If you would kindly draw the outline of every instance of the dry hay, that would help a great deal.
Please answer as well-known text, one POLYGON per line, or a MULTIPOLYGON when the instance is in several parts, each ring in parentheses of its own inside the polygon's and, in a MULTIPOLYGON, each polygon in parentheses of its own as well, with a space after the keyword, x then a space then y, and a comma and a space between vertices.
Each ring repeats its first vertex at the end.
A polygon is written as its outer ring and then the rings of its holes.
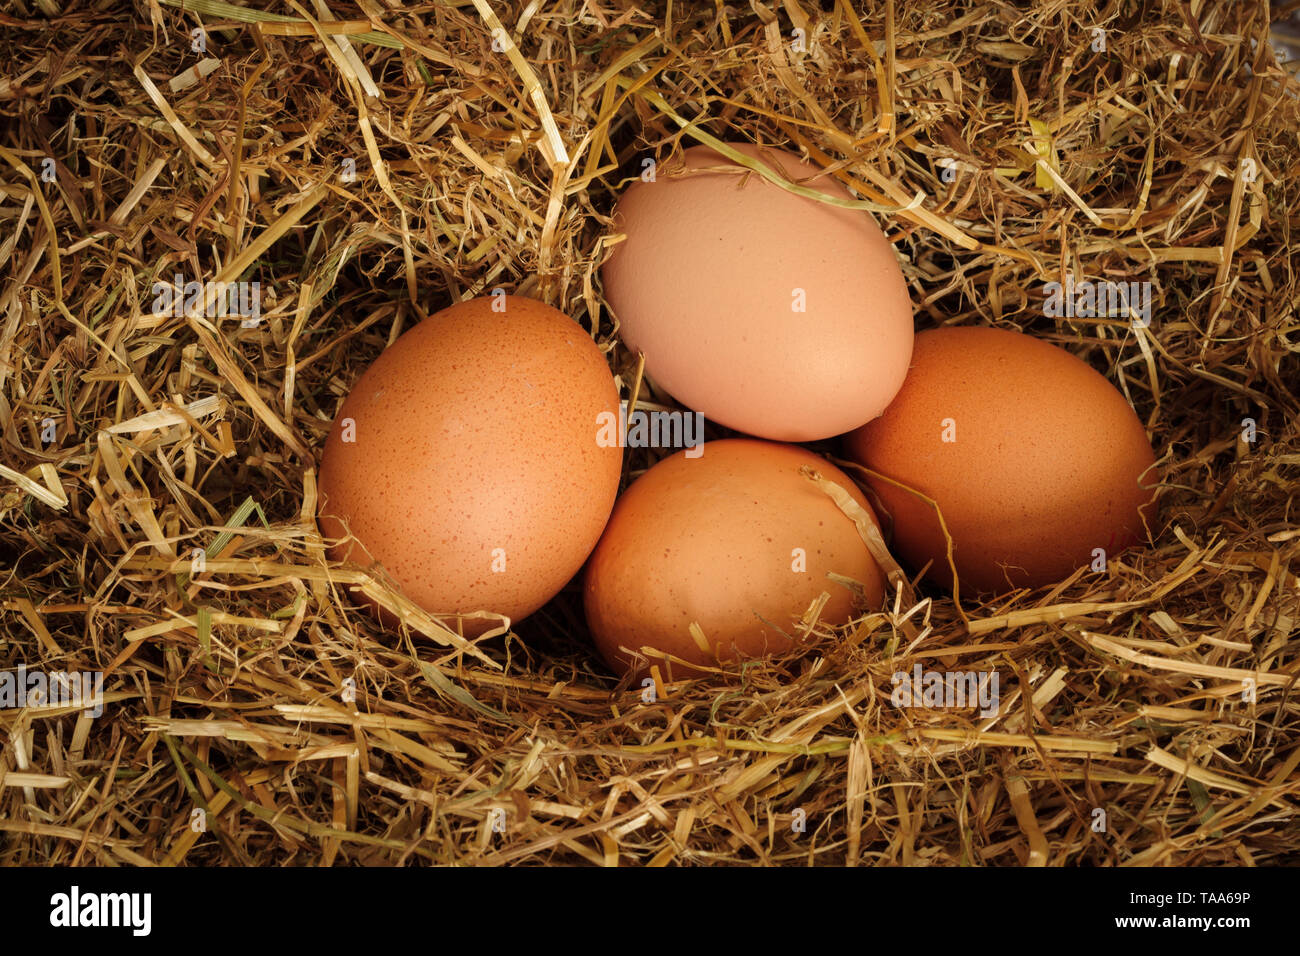
POLYGON ((131 21, 112 5, 14 0, 0 30, 0 263, 0 667, 104 672, 104 714, 94 721, 65 706, 0 710, 0 863, 228 863, 1273 864, 1298 858, 1298 477, 1296 273, 1297 86, 1272 55, 1266 5, 1228 0, 1027 4, 589 3, 516 4, 287 0, 268 14, 201 0, 136 0, 131 21), (596 268, 609 247, 611 198, 648 156, 662 161, 703 134, 801 149, 865 198, 893 211, 880 218, 903 256, 921 327, 964 322, 1022 328, 1081 354, 1121 388, 1150 427, 1165 478, 1155 546, 1047 589, 982 604, 909 588, 838 633, 810 626, 804 654, 658 690, 616 685, 590 652, 574 587, 509 636, 467 645, 419 613, 402 636, 385 633, 343 594, 350 582, 394 602, 384 583, 326 561, 313 521, 315 456, 348 385, 399 331, 457 299, 498 288, 550 301, 594 332, 630 393, 636 371, 602 302, 596 268), (1043 316, 1043 285, 1069 271, 1077 278, 1153 282, 1153 324, 1043 316), (890 675, 916 667, 999 672, 999 713, 892 706, 890 675), (258 280, 266 297, 262 321, 152 314, 152 284, 178 273, 205 281, 258 280))

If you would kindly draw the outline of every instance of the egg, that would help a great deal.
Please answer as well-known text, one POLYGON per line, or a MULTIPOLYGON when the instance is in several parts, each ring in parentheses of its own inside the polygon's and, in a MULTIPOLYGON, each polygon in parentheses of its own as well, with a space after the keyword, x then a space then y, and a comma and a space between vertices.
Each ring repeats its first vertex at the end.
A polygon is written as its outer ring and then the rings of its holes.
MULTIPOLYGON (((1016 586, 1036 587, 1060 581, 1084 564, 1101 570, 1103 560, 1146 538, 1143 520, 1154 520, 1155 457, 1144 427, 1122 394, 1091 366, 1062 348, 1026 334, 984 327, 949 327, 917 334, 909 377, 885 413, 845 438, 847 457, 936 501, 952 540, 954 562, 962 591, 1001 592, 1016 586)), ((929 564, 928 579, 952 587, 945 534, 931 505, 887 480, 871 478, 868 483, 893 523, 893 553, 915 570, 929 564)))
MULTIPOLYGON (((325 443, 319 478, 321 533, 330 539, 353 535, 330 550, 335 559, 379 564, 411 600, 436 616, 485 611, 520 620, 546 603, 579 571, 608 520, 620 480, 622 453, 616 442, 598 441, 601 420, 618 412, 618 391, 604 356, 588 334, 569 317, 539 301, 497 294, 460 303, 430 316, 400 336, 354 383, 325 443)), ((496 621, 464 620, 464 634, 479 634, 496 621)))
MULTIPOLYGON (((603 288, 628 348, 645 354, 645 372, 678 401, 720 424, 755 436, 789 442, 820 439, 846 432, 881 414, 903 382, 913 342, 912 309, 902 271, 891 246, 869 211, 842 208, 792 193, 704 146, 684 150, 685 173, 656 172, 652 181, 636 181, 620 196, 613 216, 624 236, 602 268, 603 288)), ((734 148, 804 186, 843 200, 854 198, 838 182, 791 152, 733 143, 734 148)))
POLYGON ((827 576, 844 575, 863 585, 866 607, 877 610, 883 601, 885 580, 854 523, 819 486, 800 473, 806 465, 841 487, 875 521, 864 495, 842 471, 803 448, 751 439, 726 439, 705 443, 699 458, 681 451, 655 464, 624 491, 587 566, 584 583, 585 612, 594 643, 612 669, 622 675, 635 665, 632 652, 648 646, 696 665, 716 666, 719 662, 791 650, 801 616, 823 591, 830 596, 818 619, 828 624, 843 625, 855 612, 855 592, 827 576), (704 646, 692 636, 691 624, 699 625, 704 646))

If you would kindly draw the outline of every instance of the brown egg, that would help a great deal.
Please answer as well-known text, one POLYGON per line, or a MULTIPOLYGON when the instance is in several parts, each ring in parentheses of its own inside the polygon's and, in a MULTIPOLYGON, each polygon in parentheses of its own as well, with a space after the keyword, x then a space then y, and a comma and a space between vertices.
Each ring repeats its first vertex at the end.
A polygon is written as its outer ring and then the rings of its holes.
MULTIPOLYGON (((1059 581, 1083 565, 1102 567, 1094 548, 1110 557, 1145 538, 1141 508, 1154 520, 1155 457, 1144 428, 1125 398, 1101 375, 1071 353, 1029 335, 984 327, 954 327, 918 333, 907 381, 884 415, 846 437, 847 456, 936 500, 953 541, 954 559, 962 591, 1004 591, 1013 586, 1040 586, 1059 581)), ((892 521, 894 554, 915 569, 930 563, 929 579, 952 587, 944 533, 931 506, 885 480, 868 480, 892 521)))
MULTIPOLYGON (((615 212, 616 227, 626 234, 602 269, 604 289, 628 348, 645 353, 646 372, 681 403, 730 428, 778 441, 807 441, 838 435, 881 414, 905 377, 913 339, 912 306, 897 256, 869 211, 838 207, 788 191, 704 146, 684 151, 685 174, 657 173, 653 182, 635 181, 619 199, 615 212)), ((854 198, 834 178, 788 151, 730 144, 799 184, 840 200, 854 198)))
POLYGON ((702 456, 691 459, 682 451, 657 463, 624 492, 587 567, 584 592, 587 619, 597 648, 614 671, 625 674, 633 658, 621 648, 653 647, 699 665, 790 650, 799 619, 823 590, 831 596, 819 619, 834 626, 845 623, 854 612, 854 592, 827 577, 832 571, 864 584, 868 608, 879 608, 884 596, 884 579, 855 526, 826 493, 799 472, 806 464, 846 490, 874 521, 865 498, 844 473, 801 447, 746 439, 706 442, 702 456), (710 649, 706 652, 691 635, 690 625, 697 622, 710 649))
MULTIPOLYGON (((320 527, 329 539, 346 536, 345 523, 362 547, 348 541, 332 550, 333 557, 365 563, 377 560, 413 602, 436 615, 484 611, 504 614, 517 621, 541 607, 577 573, 598 539, 614 503, 621 470, 621 448, 598 443, 599 415, 618 413, 618 392, 604 357, 587 333, 569 317, 538 301, 509 295, 474 299, 438 312, 400 336, 359 378, 342 407, 326 442, 320 473, 320 527)), ((481 633, 489 624, 465 620, 465 633, 481 633)))

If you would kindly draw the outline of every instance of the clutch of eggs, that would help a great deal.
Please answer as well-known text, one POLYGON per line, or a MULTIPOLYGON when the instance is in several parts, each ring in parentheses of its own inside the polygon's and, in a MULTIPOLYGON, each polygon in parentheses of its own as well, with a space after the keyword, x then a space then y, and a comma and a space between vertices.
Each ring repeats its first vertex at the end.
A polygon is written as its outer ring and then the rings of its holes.
MULTIPOLYGON (((633 184, 619 200, 614 219, 625 236, 602 269, 605 292, 626 345, 645 356, 646 372, 680 402, 719 424, 766 439, 725 439, 665 457, 629 486, 616 503, 623 454, 603 423, 621 420, 616 385, 601 350, 572 319, 538 301, 506 295, 470 300, 439 312, 402 335, 358 380, 336 417, 321 462, 319 519, 335 558, 380 566, 412 601, 472 636, 490 627, 491 613, 522 619, 552 598, 586 564, 582 598, 595 647, 615 672, 640 671, 655 655, 676 658, 675 673, 791 649, 824 591, 818 621, 835 627, 883 603, 886 582, 853 521, 800 470, 809 466, 840 487, 875 521, 869 501, 846 474, 791 443, 844 434, 846 455, 874 472, 867 480, 890 526, 896 555, 937 582, 986 592, 1051 583, 1141 540, 1154 513, 1155 458, 1144 428, 1123 396, 1081 359, 1031 336, 989 328, 945 328, 914 335, 908 290, 893 250, 869 213, 800 196, 704 146, 685 150, 684 166, 633 184)), ((844 188, 792 153, 740 144, 734 148, 799 185, 840 200, 852 198, 844 188)))

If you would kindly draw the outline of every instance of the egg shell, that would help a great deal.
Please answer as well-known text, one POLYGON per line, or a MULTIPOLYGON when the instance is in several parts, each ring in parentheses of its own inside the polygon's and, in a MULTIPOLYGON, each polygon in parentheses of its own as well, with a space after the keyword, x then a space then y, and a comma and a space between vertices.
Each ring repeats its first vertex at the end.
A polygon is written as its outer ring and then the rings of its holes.
MULTIPOLYGON (((726 167, 724 172, 658 173, 654 182, 635 181, 620 197, 615 212, 616 227, 626 234, 602 268, 603 287, 628 348, 645 353, 646 373, 682 403, 721 424, 749 434, 782 441, 808 441, 838 435, 880 415, 904 381, 913 339, 912 310, 905 281, 892 247, 868 211, 841 208, 789 192, 705 146, 683 151, 686 170, 726 167)), ((799 182, 833 198, 854 198, 837 181, 788 151, 732 143, 736 149, 799 182)))
MULTIPOLYGON (((598 415, 618 413, 617 389, 604 357, 589 335, 568 316, 538 301, 513 295, 472 299, 436 313, 400 336, 358 379, 339 412, 325 445, 320 474, 320 529, 327 538, 342 538, 349 527, 355 539, 330 549, 335 559, 380 563, 411 600, 436 615, 488 611, 520 620, 550 600, 579 570, 598 539, 613 506, 621 473, 622 449, 598 443, 598 415), (343 440, 349 419, 356 441, 343 440)), ((476 635, 497 622, 465 621, 464 632, 476 635)))
MULTIPOLYGON (((864 584, 867 606, 878 609, 884 596, 884 578, 853 523, 826 493, 799 471, 805 464, 844 488, 875 521, 864 495, 843 472, 803 448, 749 439, 729 439, 705 443, 700 457, 690 458, 684 450, 655 464, 624 492, 587 567, 584 586, 585 611, 596 648, 615 672, 626 673, 634 658, 619 648, 653 647, 700 666, 791 649, 797 621, 823 590, 831 596, 819 619, 834 626, 843 624, 854 614, 854 592, 826 577, 832 571, 864 584), (689 633, 689 624, 698 622, 714 653, 706 653, 689 633)), ((693 669, 674 666, 673 674, 691 673, 693 669)))
MULTIPOLYGON (((962 591, 1001 592, 1015 586, 1040 586, 1056 582, 1094 560, 1093 549, 1102 548, 1109 557, 1147 538, 1142 519, 1154 520, 1155 457, 1144 428, 1123 395, 1087 363, 1059 347, 1024 333, 981 327, 952 327, 918 333, 908 379, 884 415, 846 437, 846 456, 937 501, 953 541, 954 559, 962 591)), ((930 561, 929 579, 949 587, 954 583, 947 559, 947 540, 932 507, 885 480, 867 479, 887 515, 892 517, 894 555, 916 570, 930 561)))

